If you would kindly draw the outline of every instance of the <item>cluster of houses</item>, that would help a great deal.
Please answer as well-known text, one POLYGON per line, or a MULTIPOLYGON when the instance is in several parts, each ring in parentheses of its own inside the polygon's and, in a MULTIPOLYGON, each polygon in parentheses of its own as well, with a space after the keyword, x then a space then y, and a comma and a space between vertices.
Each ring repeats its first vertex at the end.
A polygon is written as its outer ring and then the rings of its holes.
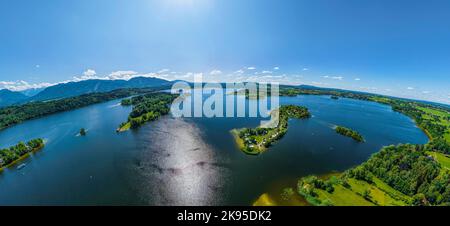
POLYGON ((277 130, 272 134, 269 136, 267 136, 270 130, 271 129, 261 128, 260 128, 252 130, 248 129, 246 130, 241 132, 240 137, 243 141, 246 147, 253 149, 253 148, 260 147, 267 147, 272 141, 277 139, 280 135, 281 131, 277 130), (256 138, 257 136, 261 136, 263 137, 261 142, 259 144, 256 138))

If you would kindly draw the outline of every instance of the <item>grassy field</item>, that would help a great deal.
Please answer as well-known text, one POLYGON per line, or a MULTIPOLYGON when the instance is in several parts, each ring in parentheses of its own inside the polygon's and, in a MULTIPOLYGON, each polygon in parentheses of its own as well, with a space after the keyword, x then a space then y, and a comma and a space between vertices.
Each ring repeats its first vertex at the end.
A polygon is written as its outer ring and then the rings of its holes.
POLYGON ((435 160, 441 164, 441 166, 447 169, 450 169, 450 157, 444 154, 436 152, 428 152, 435 160))
POLYGON ((365 199, 361 196, 353 191, 344 187, 341 185, 336 185, 333 193, 329 193, 326 191, 317 189, 318 200, 328 200, 332 205, 337 206, 374 206, 375 204, 365 199))
POLYGON ((421 107, 416 107, 419 109, 427 113, 439 116, 440 117, 446 117, 450 116, 450 113, 446 112, 442 110, 438 110, 429 108, 421 107))
POLYGON ((384 192, 391 197, 400 202, 395 202, 397 203, 401 203, 405 204, 410 202, 412 198, 396 190, 378 178, 374 176, 372 176, 372 179, 375 186, 384 192))
POLYGON ((386 206, 403 206, 407 203, 403 200, 407 200, 410 198, 397 191, 378 179, 376 183, 370 184, 364 181, 354 179, 350 178, 348 182, 351 186, 351 190, 357 194, 362 196, 363 192, 366 190, 370 191, 370 201, 377 205, 386 206), (392 194, 397 194, 394 196, 390 195, 392 194))
POLYGON ((311 177, 305 177, 300 180, 298 186, 298 193, 311 205, 322 205, 345 206, 401 206, 410 205, 412 198, 398 191, 382 181, 382 180, 370 173, 371 183, 353 178, 347 177, 346 174, 335 172, 331 172, 316 177, 324 182, 333 184, 334 191, 329 191, 326 187, 314 185, 314 180, 310 179, 311 177), (313 192, 310 192, 311 186, 314 187, 313 192))
MULTIPOLYGON (((323 188, 316 187, 314 190, 315 195, 312 197, 303 191, 298 193, 302 194, 311 204, 318 205, 349 206, 404 206, 409 204, 411 200, 410 196, 405 195, 391 187, 379 179, 372 175, 373 178, 372 183, 352 178, 336 177, 332 180, 341 182, 333 183, 334 191, 328 191, 323 188)), ((311 185, 307 182, 302 184, 302 188, 305 188, 311 185)), ((326 179, 323 176, 322 179, 326 179)))
POLYGON ((132 123, 128 122, 126 123, 121 127, 117 129, 117 132, 123 132, 127 131, 131 128, 131 124, 132 123))
POLYGON ((447 127, 447 133, 444 134, 444 139, 445 137, 446 141, 450 143, 450 123, 449 116, 450 118, 450 113, 447 112, 442 110, 438 110, 430 108, 420 107, 416 107, 419 109, 425 112, 425 114, 421 116, 425 119, 428 119, 435 121, 436 123, 447 127), (434 120, 432 116, 436 116, 440 119, 438 120, 434 120))

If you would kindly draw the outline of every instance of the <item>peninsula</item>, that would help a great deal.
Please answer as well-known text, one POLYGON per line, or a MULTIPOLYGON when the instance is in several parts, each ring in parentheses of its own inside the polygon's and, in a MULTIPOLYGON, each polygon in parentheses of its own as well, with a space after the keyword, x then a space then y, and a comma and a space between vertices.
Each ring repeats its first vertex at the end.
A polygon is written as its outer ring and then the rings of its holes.
POLYGON ((130 99, 125 99, 120 103, 124 106, 132 105, 134 107, 129 115, 127 122, 122 123, 117 130, 117 132, 123 132, 132 129, 138 128, 146 122, 153 121, 157 120, 160 116, 167 115, 170 111, 170 105, 175 99, 178 95, 166 93, 151 93, 149 94, 133 97, 130 99))
POLYGON ((276 124, 276 126, 272 127, 261 126, 256 128, 252 128, 234 129, 231 131, 240 150, 247 154, 252 155, 258 155, 265 151, 269 147, 275 142, 283 137, 287 133, 288 125, 289 118, 302 119, 312 117, 307 108, 299 106, 291 105, 285 105, 271 113, 274 114, 279 114, 278 121, 274 122, 270 122, 276 124))

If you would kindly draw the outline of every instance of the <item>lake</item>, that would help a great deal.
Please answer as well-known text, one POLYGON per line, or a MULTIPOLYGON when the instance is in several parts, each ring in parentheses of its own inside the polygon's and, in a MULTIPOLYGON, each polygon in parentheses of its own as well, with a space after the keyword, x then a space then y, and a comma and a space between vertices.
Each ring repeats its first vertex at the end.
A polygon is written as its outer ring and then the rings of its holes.
POLYGON ((46 148, 23 161, 27 165, 20 170, 13 166, 0 174, 0 205, 251 205, 263 192, 275 193, 285 186, 294 186, 298 178, 311 174, 323 174, 335 171, 342 171, 363 162, 382 147, 390 144, 407 143, 423 144, 429 140, 410 118, 391 110, 389 106, 371 102, 342 98, 333 101, 329 96, 280 97, 280 103, 307 106, 314 117, 306 120, 290 120, 288 134, 261 156, 248 156, 238 150, 229 131, 235 128, 259 126, 260 118, 174 118, 166 116, 155 122, 148 123, 136 130, 117 134, 115 130, 121 122, 126 121, 131 108, 120 106, 120 99, 25 122, 0 132, 0 147, 3 148, 38 137, 46 139, 46 148), (332 128, 337 125, 349 127, 361 133, 366 138, 366 143, 358 143, 349 138, 337 134, 332 128), (80 128, 87 128, 87 137, 77 136, 80 128))

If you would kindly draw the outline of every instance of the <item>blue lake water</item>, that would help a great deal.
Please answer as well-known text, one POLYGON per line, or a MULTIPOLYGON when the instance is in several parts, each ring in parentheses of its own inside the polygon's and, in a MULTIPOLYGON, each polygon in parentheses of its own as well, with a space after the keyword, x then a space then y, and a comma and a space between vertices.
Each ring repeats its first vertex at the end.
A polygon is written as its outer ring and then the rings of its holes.
POLYGON ((280 97, 280 103, 307 106, 314 117, 307 120, 290 120, 288 134, 261 156, 247 156, 238 150, 229 131, 234 128, 255 127, 260 123, 261 118, 174 118, 167 116, 133 131, 118 134, 114 131, 120 123, 126 120, 131 109, 118 105, 119 100, 108 102, 25 122, 0 132, 0 147, 7 147, 21 141, 40 137, 46 139, 46 148, 23 161, 27 165, 19 171, 15 166, 0 173, 0 205, 250 205, 261 194, 279 186, 293 186, 298 178, 310 174, 321 174, 333 171, 342 171, 363 162, 383 146, 401 143, 427 143, 427 138, 410 118, 392 111, 389 106, 371 102, 342 98, 334 101, 328 96, 280 97), (366 143, 356 143, 352 139, 336 134, 333 128, 336 124, 358 130, 366 139, 366 143), (82 127, 88 130, 86 137, 75 136, 82 127))

